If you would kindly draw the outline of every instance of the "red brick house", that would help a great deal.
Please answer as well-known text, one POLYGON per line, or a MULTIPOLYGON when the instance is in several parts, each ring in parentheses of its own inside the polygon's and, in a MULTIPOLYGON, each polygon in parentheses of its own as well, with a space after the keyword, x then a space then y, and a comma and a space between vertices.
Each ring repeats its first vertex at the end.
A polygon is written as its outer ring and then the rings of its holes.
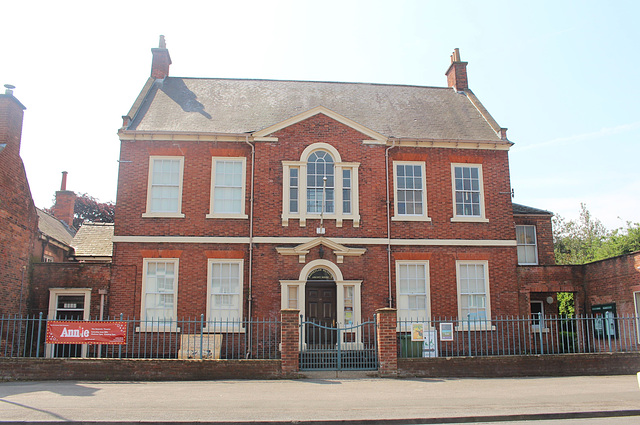
POLYGON ((446 74, 449 87, 425 87, 374 84, 169 77, 170 56, 162 38, 159 48, 154 48, 151 76, 119 129, 121 146, 114 240, 114 272, 111 286, 110 313, 163 320, 205 315, 207 319, 269 318, 278 316, 282 308, 298 308, 304 317, 334 323, 360 322, 371 317, 376 309, 388 306, 397 308, 399 318, 418 319, 436 316, 483 320, 502 315, 529 314, 528 306, 521 304, 517 275, 518 251, 515 223, 539 226, 536 263, 552 262, 550 212, 514 215, 510 187, 508 152, 512 143, 467 85, 466 65, 455 50, 446 74))

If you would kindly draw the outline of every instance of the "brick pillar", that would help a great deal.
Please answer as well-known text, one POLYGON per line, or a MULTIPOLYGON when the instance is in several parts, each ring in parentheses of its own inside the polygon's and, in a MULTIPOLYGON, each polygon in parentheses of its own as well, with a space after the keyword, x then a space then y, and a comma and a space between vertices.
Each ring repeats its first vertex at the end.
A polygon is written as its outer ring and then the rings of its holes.
POLYGON ((378 346, 379 374, 382 376, 397 376, 397 336, 396 332, 397 320, 397 310, 392 308, 384 308, 376 310, 377 320, 377 338, 378 346))
POLYGON ((281 312, 281 348, 282 372, 286 374, 298 372, 299 370, 299 349, 300 345, 299 336, 299 309, 283 309, 281 312))

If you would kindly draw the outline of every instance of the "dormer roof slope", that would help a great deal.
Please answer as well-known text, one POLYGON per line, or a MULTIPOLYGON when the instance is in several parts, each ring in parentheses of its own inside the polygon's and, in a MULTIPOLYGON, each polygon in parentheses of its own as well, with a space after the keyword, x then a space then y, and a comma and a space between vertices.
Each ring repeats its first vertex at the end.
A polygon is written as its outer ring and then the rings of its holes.
POLYGON ((40 209, 37 209, 38 219, 38 228, 41 234, 42 234, 56 240, 65 245, 71 247, 74 235, 76 233, 74 229, 69 227, 63 222, 51 215, 40 209))

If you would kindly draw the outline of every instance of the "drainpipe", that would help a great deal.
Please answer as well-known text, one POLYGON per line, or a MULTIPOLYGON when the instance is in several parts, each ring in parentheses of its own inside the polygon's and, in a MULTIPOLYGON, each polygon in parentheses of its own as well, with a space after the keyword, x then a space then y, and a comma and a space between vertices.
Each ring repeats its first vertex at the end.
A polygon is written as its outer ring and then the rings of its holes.
POLYGON ((395 140, 392 140, 392 145, 385 149, 385 155, 386 184, 386 193, 387 215, 387 251, 388 271, 389 307, 391 308, 393 307, 392 284, 391 261, 391 228, 390 205, 390 193, 389 170, 389 150, 395 147, 395 140))
POLYGON ((19 313, 18 315, 21 317, 22 315, 23 293, 24 281, 26 266, 22 266, 22 275, 21 279, 20 294, 19 313))
MULTIPOLYGON (((109 292, 105 289, 99 289, 100 301, 100 312, 99 319, 100 321, 104 320, 105 295, 109 292)), ((98 358, 101 358, 102 348, 102 344, 98 344, 98 358)))
MULTIPOLYGON (((250 214, 249 221, 250 225, 249 234, 249 255, 248 286, 248 319, 251 320, 252 314, 252 271, 253 249, 253 226, 254 204, 254 184, 255 162, 255 147, 249 140, 249 138, 247 134, 245 137, 245 141, 251 148, 251 178, 250 201, 250 214)), ((246 356, 249 357, 252 349, 251 326, 248 326, 249 339, 248 350, 246 356)))

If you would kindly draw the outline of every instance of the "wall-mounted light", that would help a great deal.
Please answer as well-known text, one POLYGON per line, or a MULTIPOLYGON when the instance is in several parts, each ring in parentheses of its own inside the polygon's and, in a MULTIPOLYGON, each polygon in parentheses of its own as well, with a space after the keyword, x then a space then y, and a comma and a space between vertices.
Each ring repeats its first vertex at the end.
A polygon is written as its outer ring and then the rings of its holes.
POLYGON ((555 299, 551 296, 549 296, 546 298, 546 302, 549 304, 552 304, 554 300, 555 299))

